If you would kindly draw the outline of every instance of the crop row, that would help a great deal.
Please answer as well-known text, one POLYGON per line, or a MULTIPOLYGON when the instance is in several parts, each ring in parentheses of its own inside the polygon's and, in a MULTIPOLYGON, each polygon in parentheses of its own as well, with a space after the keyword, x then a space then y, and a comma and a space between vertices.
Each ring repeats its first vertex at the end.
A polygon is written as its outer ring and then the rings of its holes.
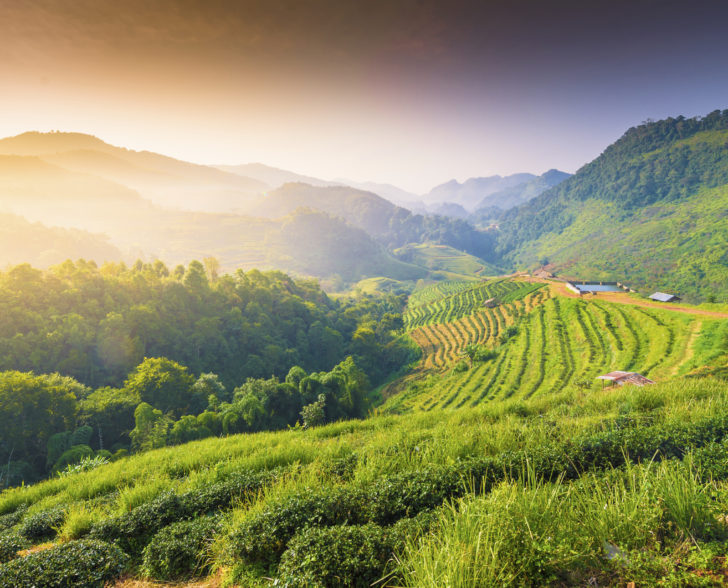
POLYGON ((497 300, 499 304, 508 304, 521 300, 543 285, 503 279, 497 279, 483 282, 443 297, 434 301, 422 304, 409 304, 404 317, 405 326, 409 330, 428 325, 440 323, 452 322, 483 309, 484 302, 492 298, 497 300))
POLYGON ((494 399, 521 398, 558 391, 571 386, 587 389, 599 386, 595 376, 614 370, 635 371, 656 379, 676 373, 685 360, 685 348, 691 329, 685 325, 694 319, 666 311, 603 302, 551 297, 544 288, 523 299, 491 309, 482 309, 467 316, 447 323, 431 324, 414 329, 411 334, 423 349, 423 368, 440 370, 438 385, 429 387, 426 396, 411 395, 403 405, 412 410, 474 406, 494 399), (496 350, 497 356, 484 362, 463 366, 463 348, 473 342, 496 350), (507 342, 500 337, 512 325, 518 330, 507 342))

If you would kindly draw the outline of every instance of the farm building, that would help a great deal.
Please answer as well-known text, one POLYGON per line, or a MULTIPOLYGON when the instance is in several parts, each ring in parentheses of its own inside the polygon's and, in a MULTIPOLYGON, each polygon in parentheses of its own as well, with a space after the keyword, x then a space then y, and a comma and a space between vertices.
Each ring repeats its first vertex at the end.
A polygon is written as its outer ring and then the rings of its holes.
POLYGON ((631 384, 639 386, 643 386, 647 384, 654 384, 655 382, 635 372, 616 371, 603 375, 596 377, 604 382, 605 381, 610 381, 612 385, 618 385, 631 384))
POLYGON ((483 302, 483 306, 487 308, 493 308, 497 306, 498 305, 498 301, 494 298, 489 298, 491 299, 488 299, 483 302))
POLYGON ((677 302, 681 300, 678 296, 671 294, 664 293, 660 292, 657 292, 648 297, 652 300, 663 302, 677 302))

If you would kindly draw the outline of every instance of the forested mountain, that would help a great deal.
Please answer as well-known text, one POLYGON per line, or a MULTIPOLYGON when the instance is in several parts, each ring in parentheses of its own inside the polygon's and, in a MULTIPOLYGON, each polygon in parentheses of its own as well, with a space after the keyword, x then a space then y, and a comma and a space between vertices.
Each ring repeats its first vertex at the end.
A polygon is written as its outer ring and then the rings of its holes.
POLYGON ((550 188, 557 185, 568 178, 570 174, 554 169, 518 185, 509 187, 484 197, 478 204, 476 210, 467 218, 478 225, 492 220, 497 220, 503 212, 529 201, 550 188))
POLYGON ((458 204, 470 211, 475 210, 484 198, 499 191, 519 185, 534 179, 536 175, 528 173, 520 173, 507 176, 493 175, 495 176, 470 178, 462 183, 454 179, 435 187, 427 194, 422 197, 426 204, 431 204, 442 202, 450 202, 458 204))
POLYGON ((310 207, 344 219, 353 226, 361 228, 389 249, 412 243, 432 242, 451 246, 488 261, 494 260, 494 239, 492 233, 477 230, 465 221, 437 216, 426 216, 412 213, 408 210, 397 206, 373 193, 354 189, 346 186, 320 187, 297 183, 291 183, 269 193, 252 204, 247 210, 251 215, 275 218, 295 210, 302 206, 310 207))
POLYGON ((25 263, 29 263, 42 268, 57 264, 69 259, 83 258, 99 262, 108 261, 120 261, 123 255, 117 248, 110 244, 105 236, 94 234, 79 230, 45 226, 39 223, 31 223, 21 217, 14 215, 0 213, 0 267, 25 263))
POLYGON ((0 140, 0 154, 36 157, 70 171, 87 174, 119 184, 138 192, 143 197, 159 205, 195 210, 228 212, 237 209, 249 198, 266 189, 268 185, 253 179, 206 166, 189 163, 147 151, 140 152, 113 146, 93 136, 77 133, 47 133, 30 132, 0 140))
POLYGON ((690 300, 723 299, 728 296, 728 153, 728 111, 716 111, 706 116, 691 118, 680 117, 647 123, 629 130, 594 161, 581 168, 575 175, 527 203, 506 213, 500 227, 499 253, 521 267, 532 266, 547 260, 557 264, 562 273, 586 278, 617 279, 642 289, 675 291, 690 300))

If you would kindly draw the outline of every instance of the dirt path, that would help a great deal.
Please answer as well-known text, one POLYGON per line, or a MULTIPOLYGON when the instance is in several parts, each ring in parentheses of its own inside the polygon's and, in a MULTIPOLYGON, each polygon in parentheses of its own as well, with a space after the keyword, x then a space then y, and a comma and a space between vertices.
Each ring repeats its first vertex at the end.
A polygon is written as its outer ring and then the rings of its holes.
POLYGON ((728 319, 728 312, 721 312, 705 310, 683 305, 677 305, 670 303, 660 303, 647 300, 636 299, 625 293, 617 292, 601 292, 597 294, 589 294, 581 296, 568 289, 566 283, 536 278, 528 278, 527 281, 536 282, 547 283, 552 291, 558 295, 570 298, 582 298, 585 300, 592 300, 603 301, 621 304, 666 310, 688 314, 716 318, 721 318, 728 319))

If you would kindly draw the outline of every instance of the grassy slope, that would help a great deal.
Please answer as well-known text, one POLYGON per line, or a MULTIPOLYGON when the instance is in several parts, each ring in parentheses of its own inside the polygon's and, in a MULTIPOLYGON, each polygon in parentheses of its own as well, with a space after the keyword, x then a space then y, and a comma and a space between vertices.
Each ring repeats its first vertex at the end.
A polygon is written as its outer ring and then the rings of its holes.
MULTIPOLYGON (((101 522, 128 516, 171 490, 176 496, 205 491, 241 472, 283 471, 287 473, 255 493, 235 497, 223 510, 225 524, 215 540, 196 555, 236 577, 240 586, 265 586, 280 568, 253 565, 241 545, 239 531, 259 520, 272 524, 251 537, 253 547, 271 532, 283 532, 285 521, 312 497, 365 495, 373 509, 405 501, 409 515, 418 513, 419 500, 431 501, 434 495, 424 486, 445 472, 458 472, 468 458, 515 464, 509 475, 497 464, 491 475, 497 481, 474 493, 467 479, 446 487, 453 502, 439 509, 431 531, 397 542, 396 584, 405 586, 580 585, 595 577, 602 586, 636 580, 648 584, 665 577, 673 584, 719 585, 728 529, 718 516, 728 511, 728 488, 723 458, 703 457, 726 454, 728 447, 708 442, 723 439, 723 427, 704 423, 728 419, 728 388, 723 379, 672 377, 709 363, 724 361, 728 345, 727 321, 664 311, 564 298, 534 283, 494 280, 477 284, 456 282, 434 284, 412 294, 410 319, 423 324, 413 330, 446 326, 452 340, 489 329, 489 337, 515 323, 519 333, 501 347, 498 358, 468 371, 422 381, 386 404, 384 410, 407 410, 407 414, 377 414, 363 421, 342 422, 320 428, 209 439, 129 457, 94 470, 0 493, 0 517, 28 504, 27 518, 60 506, 66 519, 58 525, 61 540, 76 540, 101 522), (593 374, 595 356, 640 366, 663 382, 646 388, 584 388, 574 383, 593 374), (648 460, 658 450, 674 455, 708 443, 708 450, 698 449, 699 467, 710 467, 715 480, 686 462, 624 468, 624 443, 648 460), (562 479, 547 465, 565 451, 561 467, 583 460, 584 447, 597 456, 573 482, 562 479), (485 311, 478 301, 488 288, 500 288, 504 307, 485 311), (468 385, 480 393, 488 381, 490 402, 475 402, 468 385), (605 556, 611 548, 625 554, 628 562, 617 565, 605 556), (412 475, 414 486, 398 487, 412 475), (481 322, 474 315, 488 312, 481 322)), ((452 341, 435 352, 448 365, 458 357, 452 341)), ((311 519, 303 519, 326 527, 327 517, 311 519)), ((315 566, 315 556, 302 566, 315 566)), ((285 531, 282 550, 291 536, 285 531)))
MULTIPOLYGON (((223 439, 211 439, 128 458, 93 471, 0 494, 0 513, 8 513, 22 503, 30 504, 30 515, 58 505, 68 509, 67 521, 59 530, 67 540, 92 522, 127 513, 135 506, 148 503, 162 492, 172 490, 178 493, 208 487, 238 471, 262 471, 278 467, 293 468, 291 475, 229 511, 228 525, 231 530, 292 497, 334 489, 367 488, 371 483, 396 473, 450 465, 469 456, 499 456, 505 451, 535 452, 544 443, 565 443, 613 427, 617 420, 661 424, 694 422, 728 413, 728 389, 720 382, 711 379, 675 382, 645 389, 598 390, 586 395, 572 390, 524 400, 513 399, 468 410, 422 413, 404 416, 378 416, 362 421, 335 424, 313 430, 241 435, 223 439), (343 458, 353 460, 352 470, 342 478, 333 466, 343 458)), ((512 486, 507 482, 490 499, 467 494, 450 510, 445 508, 435 532, 424 539, 426 545, 407 551, 401 576, 406 585, 442 585, 443 580, 431 581, 425 568, 455 555, 444 542, 454 530, 451 525, 462 522, 487 530, 488 519, 480 509, 507 508, 511 502, 492 503, 506 491, 522 493, 526 500, 543 485, 512 486), (421 560, 424 547, 429 551, 429 565, 421 560)), ((620 501, 609 499, 609 518, 619 513, 625 518, 618 534, 600 534, 593 529, 576 534, 577 520, 569 518, 570 530, 574 542, 589 553, 589 574, 631 574, 629 568, 620 572, 600 557, 600 540, 608 540, 625 549, 648 541, 655 529, 644 532, 647 523, 657 526, 663 541, 674 541, 679 534, 651 518, 640 525, 640 517, 619 510, 629 501, 629 487, 620 501)), ((538 539, 526 537, 516 552, 493 552, 499 568, 524 582, 524 572, 515 561, 520 553, 532 553, 538 539)), ((202 557, 210 558, 220 566, 246 570, 232 551, 226 530, 202 557)), ((580 495, 580 512, 599 518, 605 500, 602 496, 580 495)), ((713 494, 713 503, 704 507, 717 512, 727 504, 728 492, 723 484, 705 485, 713 494)), ((577 570, 585 561, 556 561, 545 545, 534 552, 552 566, 577 570)), ((551 509, 541 501, 530 500, 529 522, 542 525, 551 509)), ((464 557, 448 574, 474 573, 484 563, 464 557)), ((634 502, 655 504, 653 487, 647 495, 636 493, 634 502)), ((686 551, 676 551, 667 567, 677 567, 677 560, 685 561, 686 551)), ((549 487, 560 495, 558 505, 569 488, 558 485, 549 487)), ((593 518, 589 523, 604 530, 609 520, 593 518)), ((243 585, 266 585, 264 580, 247 579, 243 585)), ((599 477, 585 480, 604 491, 599 477)), ((465 586, 477 584, 455 581, 449 585, 465 586)), ((486 545, 494 538, 488 533, 482 537, 486 545)), ((513 524, 505 515, 501 522, 513 524)))
POLYGON ((473 276, 480 276, 497 275, 502 273, 499 269, 479 258, 445 245, 439 245, 428 243, 412 244, 394 250, 395 255, 416 265, 426 268, 432 272, 448 279, 473 279, 473 276))

